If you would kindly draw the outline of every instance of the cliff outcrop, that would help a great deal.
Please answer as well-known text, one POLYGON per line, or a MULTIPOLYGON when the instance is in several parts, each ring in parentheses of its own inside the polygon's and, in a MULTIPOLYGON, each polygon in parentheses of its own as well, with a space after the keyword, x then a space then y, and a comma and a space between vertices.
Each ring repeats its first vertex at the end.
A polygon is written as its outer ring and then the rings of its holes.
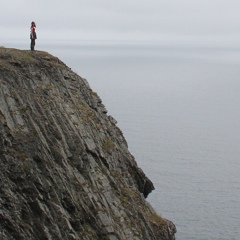
POLYGON ((108 114, 100 98, 90 87, 86 80, 77 75, 73 71, 57 58, 45 52, 38 51, 34 52, 1 47, 0 52, 0 225, 0 239, 7 240, 56 240, 60 239, 97 240, 153 240, 157 239, 168 240, 174 239, 175 227, 173 223, 159 216, 145 199, 154 188, 152 183, 137 165, 134 158, 128 150, 127 143, 121 131, 116 125, 116 120, 108 114))

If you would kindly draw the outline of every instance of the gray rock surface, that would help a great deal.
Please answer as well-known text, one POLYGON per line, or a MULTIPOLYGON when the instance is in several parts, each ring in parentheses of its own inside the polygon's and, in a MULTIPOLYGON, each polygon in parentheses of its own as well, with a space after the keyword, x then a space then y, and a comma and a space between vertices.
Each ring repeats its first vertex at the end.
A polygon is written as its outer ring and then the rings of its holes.
POLYGON ((167 240, 174 239, 176 229, 173 223, 159 216, 145 199, 154 188, 152 183, 137 165, 134 158, 128 150, 127 143, 121 131, 116 125, 116 120, 111 116, 107 116, 107 111, 98 95, 92 90, 86 80, 76 74, 57 58, 45 52, 35 51, 35 52, 4 48, 0 49, 0 224, 0 239, 5 240, 35 240, 56 240, 60 239, 95 240, 147 240, 160 239, 167 240))

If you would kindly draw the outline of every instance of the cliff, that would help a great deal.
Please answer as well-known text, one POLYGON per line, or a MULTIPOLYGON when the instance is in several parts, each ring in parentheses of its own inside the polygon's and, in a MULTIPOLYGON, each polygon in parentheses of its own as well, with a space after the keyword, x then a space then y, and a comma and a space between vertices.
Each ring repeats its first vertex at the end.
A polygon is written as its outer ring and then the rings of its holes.
POLYGON ((64 239, 99 240, 149 240, 158 239, 167 240, 174 239, 175 227, 173 223, 159 216, 145 199, 154 188, 152 183, 137 165, 133 156, 129 153, 127 143, 121 131, 116 125, 116 120, 112 117, 107 115, 107 111, 98 95, 91 89, 86 80, 76 74, 57 58, 45 52, 37 51, 33 52, 14 49, 2 48, 0 50, 0 199, 0 239, 7 240, 53 240, 64 239))

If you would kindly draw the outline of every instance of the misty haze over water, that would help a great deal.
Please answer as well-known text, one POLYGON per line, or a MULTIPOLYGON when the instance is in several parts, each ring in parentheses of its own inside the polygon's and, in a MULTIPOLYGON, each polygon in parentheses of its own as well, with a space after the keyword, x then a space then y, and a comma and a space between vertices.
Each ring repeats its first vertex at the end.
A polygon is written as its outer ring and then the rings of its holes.
POLYGON ((108 110, 108 114, 115 118, 128 143, 130 151, 135 157, 139 165, 153 182, 156 189, 150 195, 148 199, 159 214, 175 223, 178 231, 176 236, 178 240, 202 240, 239 239, 240 233, 239 225, 240 219, 240 209, 239 205, 240 193, 240 180, 239 176, 240 168, 240 113, 239 109, 240 97, 240 44, 203 43, 165 42, 160 43, 110 42, 89 42, 60 42, 56 44, 37 44, 35 49, 42 49, 58 57, 82 77, 87 79, 93 90, 97 92, 108 110))

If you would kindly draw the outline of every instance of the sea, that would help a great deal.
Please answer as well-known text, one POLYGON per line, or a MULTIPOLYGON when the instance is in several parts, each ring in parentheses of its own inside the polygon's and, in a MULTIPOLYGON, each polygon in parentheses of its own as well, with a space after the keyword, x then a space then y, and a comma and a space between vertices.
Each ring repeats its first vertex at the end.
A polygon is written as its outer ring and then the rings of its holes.
MULTIPOLYGON (((36 49, 46 51, 58 57, 70 67, 75 72, 88 81, 91 87, 101 98, 108 111, 118 122, 117 124, 122 131, 128 143, 130 151, 139 165, 154 184, 155 190, 146 198, 161 216, 170 220, 177 226, 176 240, 240 240, 240 112, 239 108, 240 100, 240 43, 225 41, 185 41, 181 40, 165 41, 45 41, 38 39, 36 43, 36 49)), ((24 49, 29 49, 29 43, 1 42, 2 46, 24 49)))

